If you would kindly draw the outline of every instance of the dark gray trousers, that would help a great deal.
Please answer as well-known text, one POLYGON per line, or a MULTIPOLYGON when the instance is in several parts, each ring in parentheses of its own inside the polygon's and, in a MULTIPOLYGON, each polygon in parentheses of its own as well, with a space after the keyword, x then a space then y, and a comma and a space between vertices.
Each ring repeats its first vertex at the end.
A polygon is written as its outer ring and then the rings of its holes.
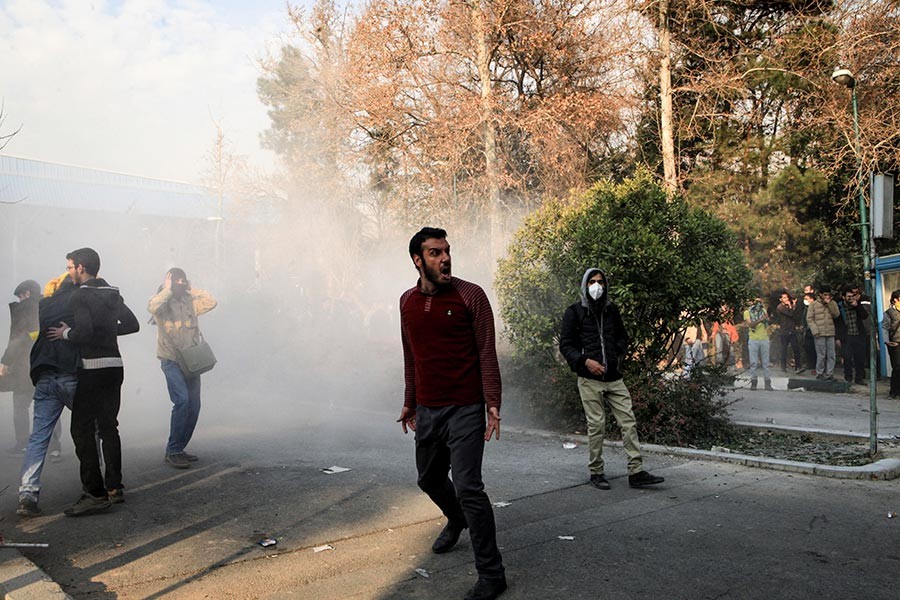
POLYGON ((416 460, 419 487, 427 494, 451 522, 468 526, 475 559, 476 570, 481 578, 498 579, 504 576, 502 558, 496 543, 496 529, 491 502, 485 492, 482 477, 482 464, 486 423, 484 403, 473 405, 432 408, 418 406, 416 413, 416 460), (452 482, 447 475, 452 469, 452 482))

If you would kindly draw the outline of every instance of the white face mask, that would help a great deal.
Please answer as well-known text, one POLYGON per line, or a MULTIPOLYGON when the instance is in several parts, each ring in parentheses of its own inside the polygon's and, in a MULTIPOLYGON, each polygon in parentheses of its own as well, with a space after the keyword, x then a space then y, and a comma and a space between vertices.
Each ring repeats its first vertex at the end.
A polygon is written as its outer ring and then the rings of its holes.
POLYGON ((803 301, 804 305, 808 306, 810 305, 810 301, 808 299, 804 299, 803 301))
POLYGON ((604 286, 601 284, 596 282, 589 285, 588 292, 591 298, 598 300, 602 295, 604 291, 604 286))

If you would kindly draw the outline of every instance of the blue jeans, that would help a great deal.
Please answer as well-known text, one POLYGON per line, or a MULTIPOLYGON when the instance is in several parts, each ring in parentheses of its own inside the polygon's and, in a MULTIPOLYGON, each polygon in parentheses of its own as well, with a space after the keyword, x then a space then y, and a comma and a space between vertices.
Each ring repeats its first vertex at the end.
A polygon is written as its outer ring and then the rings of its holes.
POLYGON ((166 450, 166 455, 183 452, 190 441, 198 420, 201 404, 200 394, 201 390, 201 379, 199 375, 187 379, 176 362, 168 359, 161 359, 161 367, 166 379, 170 398, 173 404, 170 422, 170 434, 166 450))
POLYGON ((40 491, 40 478, 48 449, 55 427, 58 431, 58 421, 64 407, 72 408, 77 382, 77 375, 55 372, 45 372, 40 377, 35 388, 33 411, 33 426, 24 457, 19 492, 20 498, 28 497, 36 502, 40 491))
POLYGON ((770 379, 769 365, 770 351, 770 344, 769 340, 754 340, 750 339, 748 344, 750 363, 750 376, 751 380, 757 378, 757 372, 761 362, 764 376, 766 380, 770 379))

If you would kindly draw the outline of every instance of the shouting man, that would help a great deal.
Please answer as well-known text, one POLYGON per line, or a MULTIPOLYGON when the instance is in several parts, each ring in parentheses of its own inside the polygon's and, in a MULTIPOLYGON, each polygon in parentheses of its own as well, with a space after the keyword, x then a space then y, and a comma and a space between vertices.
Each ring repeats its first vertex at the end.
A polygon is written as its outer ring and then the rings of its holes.
POLYGON ((491 306, 484 291, 476 285, 451 276, 450 247, 443 229, 425 227, 410 239, 409 254, 420 276, 417 285, 403 294, 400 300, 401 328, 406 383, 404 404, 399 420, 405 434, 408 428, 415 432, 416 462, 419 486, 435 503, 447 518, 447 524, 434 543, 432 551, 439 554, 449 551, 457 542, 463 529, 469 529, 478 577, 476 585, 465 596, 465 600, 490 600, 499 596, 507 587, 502 559, 496 541, 496 530, 492 506, 482 481, 483 444, 493 436, 500 440, 501 381, 495 346, 495 332, 491 306))

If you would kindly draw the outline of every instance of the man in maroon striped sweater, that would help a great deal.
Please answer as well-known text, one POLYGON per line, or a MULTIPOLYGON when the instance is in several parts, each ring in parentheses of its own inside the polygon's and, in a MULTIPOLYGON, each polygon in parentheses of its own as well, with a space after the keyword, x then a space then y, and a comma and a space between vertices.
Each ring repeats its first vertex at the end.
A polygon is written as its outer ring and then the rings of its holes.
POLYGON ((405 434, 409 428, 415 432, 418 485, 439 507, 449 521, 431 548, 437 554, 449 551, 457 542, 463 529, 468 528, 475 558, 478 580, 464 600, 490 600, 499 596, 506 588, 505 572, 496 541, 496 530, 492 506, 482 481, 483 444, 494 435, 499 441, 500 429, 501 381, 495 347, 495 334, 492 310, 486 295, 480 287, 452 276, 450 250, 445 230, 425 227, 412 237, 408 250, 420 277, 417 285, 400 297, 401 330, 406 383, 404 403, 399 420, 405 434), (453 481, 447 477, 452 468, 453 481))

